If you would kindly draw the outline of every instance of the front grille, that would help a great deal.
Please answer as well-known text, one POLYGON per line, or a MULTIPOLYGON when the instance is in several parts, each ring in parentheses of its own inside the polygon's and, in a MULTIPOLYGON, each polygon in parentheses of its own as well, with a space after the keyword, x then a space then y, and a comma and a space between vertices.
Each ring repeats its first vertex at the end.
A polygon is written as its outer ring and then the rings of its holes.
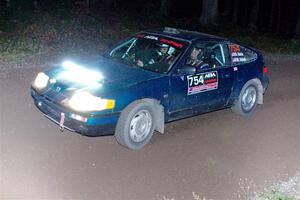
POLYGON ((49 100, 50 101, 54 102, 59 103, 66 98, 68 97, 63 94, 63 93, 55 91, 55 90, 50 89, 44 93, 43 96, 49 100))

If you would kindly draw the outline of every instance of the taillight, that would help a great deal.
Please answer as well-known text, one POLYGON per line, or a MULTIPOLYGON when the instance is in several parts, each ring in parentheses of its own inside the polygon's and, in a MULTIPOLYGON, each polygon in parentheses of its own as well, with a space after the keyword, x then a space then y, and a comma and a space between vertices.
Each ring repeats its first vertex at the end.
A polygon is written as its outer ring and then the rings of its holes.
POLYGON ((263 73, 266 73, 264 74, 268 73, 268 66, 264 66, 263 69, 263 73))

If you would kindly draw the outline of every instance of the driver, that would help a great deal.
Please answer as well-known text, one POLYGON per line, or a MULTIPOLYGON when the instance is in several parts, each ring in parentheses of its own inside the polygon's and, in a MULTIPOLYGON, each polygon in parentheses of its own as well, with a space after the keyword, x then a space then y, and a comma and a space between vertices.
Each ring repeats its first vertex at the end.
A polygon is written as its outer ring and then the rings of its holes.
POLYGON ((174 47, 172 47, 166 44, 162 44, 160 47, 159 51, 157 51, 158 56, 157 57, 156 61, 154 62, 163 62, 169 64, 173 63, 172 62, 175 58, 174 54, 175 50, 174 47))
POLYGON ((169 56, 168 54, 169 46, 165 44, 161 44, 159 50, 156 51, 156 58, 153 59, 155 59, 154 62, 159 62, 164 60, 167 59, 168 55, 169 56))
POLYGON ((144 67, 146 65, 150 65, 156 63, 164 62, 169 63, 173 60, 173 55, 169 55, 168 53, 170 48, 171 48, 170 46, 165 44, 161 44, 160 46, 159 44, 159 49, 154 52, 149 52, 147 53, 150 58, 148 62, 147 63, 143 61, 141 60, 143 59, 137 59, 137 60, 136 64, 141 67, 144 67))
POLYGON ((191 53, 189 58, 188 59, 186 64, 193 66, 197 69, 207 69, 211 68, 211 65, 207 63, 207 57, 211 56, 212 55, 206 56, 208 55, 204 55, 210 52, 205 51, 201 48, 194 47, 191 53))
POLYGON ((192 66, 197 67, 204 63, 202 59, 199 59, 199 57, 200 57, 202 53, 202 49, 201 48, 197 48, 195 47, 192 51, 189 58, 188 57, 187 64, 192 66))

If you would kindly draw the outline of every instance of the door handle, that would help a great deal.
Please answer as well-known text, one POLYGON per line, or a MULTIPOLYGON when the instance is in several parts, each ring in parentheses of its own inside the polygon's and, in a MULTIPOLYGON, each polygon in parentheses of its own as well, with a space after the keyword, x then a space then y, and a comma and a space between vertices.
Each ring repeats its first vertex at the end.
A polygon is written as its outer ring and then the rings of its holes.
POLYGON ((224 73, 223 77, 225 78, 229 78, 230 77, 230 73, 224 73))

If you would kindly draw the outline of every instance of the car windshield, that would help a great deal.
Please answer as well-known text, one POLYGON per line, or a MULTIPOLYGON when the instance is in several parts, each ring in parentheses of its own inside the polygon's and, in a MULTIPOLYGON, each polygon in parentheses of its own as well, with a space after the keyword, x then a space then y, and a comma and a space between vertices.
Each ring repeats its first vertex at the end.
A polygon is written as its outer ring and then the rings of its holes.
POLYGON ((165 37, 147 34, 138 34, 114 48, 109 52, 108 56, 120 62, 130 65, 138 67, 151 71, 161 73, 167 73, 171 68, 174 63, 182 52, 186 45, 185 42, 172 39, 165 37))

